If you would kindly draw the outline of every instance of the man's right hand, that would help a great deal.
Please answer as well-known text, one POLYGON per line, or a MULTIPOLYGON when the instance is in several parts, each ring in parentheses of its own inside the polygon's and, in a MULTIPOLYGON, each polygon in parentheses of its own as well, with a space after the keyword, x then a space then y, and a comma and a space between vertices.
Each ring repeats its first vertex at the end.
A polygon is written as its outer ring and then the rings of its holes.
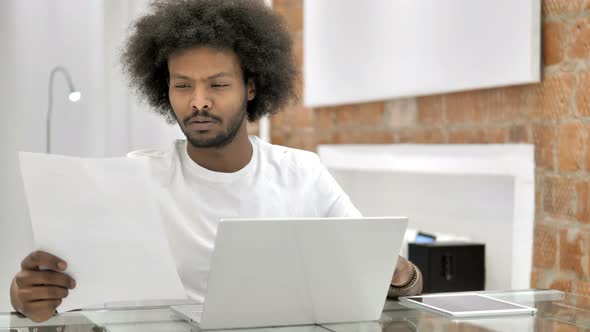
POLYGON ((35 251, 26 257, 21 263, 21 270, 17 273, 12 282, 10 292, 11 302, 15 310, 23 314, 36 322, 46 321, 54 315, 57 308, 68 294, 68 290, 75 288, 75 281, 69 276, 63 272, 67 268, 67 263, 59 258, 43 251, 35 251))

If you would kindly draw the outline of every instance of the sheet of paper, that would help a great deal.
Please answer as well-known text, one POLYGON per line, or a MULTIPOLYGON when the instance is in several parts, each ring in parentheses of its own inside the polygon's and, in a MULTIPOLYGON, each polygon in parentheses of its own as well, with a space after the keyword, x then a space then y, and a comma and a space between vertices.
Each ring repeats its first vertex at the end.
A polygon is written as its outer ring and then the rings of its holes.
POLYGON ((24 185, 30 212, 35 247, 53 254, 65 260, 68 264, 66 272, 76 280, 77 285, 57 310, 64 311, 117 301, 122 301, 187 298, 178 275, 158 209, 147 162, 141 159, 122 158, 100 159, 90 159, 21 152, 19 156, 24 185))

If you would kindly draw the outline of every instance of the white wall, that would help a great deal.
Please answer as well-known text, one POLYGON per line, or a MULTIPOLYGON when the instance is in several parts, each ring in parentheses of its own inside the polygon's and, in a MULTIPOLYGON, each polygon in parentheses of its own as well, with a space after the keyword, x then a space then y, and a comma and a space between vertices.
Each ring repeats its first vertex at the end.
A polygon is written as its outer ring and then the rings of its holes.
POLYGON ((82 93, 82 100, 74 105, 67 100, 67 86, 62 75, 56 75, 54 87, 52 153, 94 157, 125 155, 128 151, 140 148, 169 146, 174 138, 183 137, 179 130, 166 124, 131 97, 118 65, 120 48, 131 19, 145 8, 146 0, 83 0, 1 0, 0 5, 0 39, 3 45, 0 57, 0 129, 2 136, 0 143, 0 255, 0 312, 10 310, 8 290, 10 279, 18 269, 20 260, 32 249, 29 221, 17 160, 17 151, 43 152, 45 148, 45 116, 48 98, 47 86, 50 70, 57 65, 63 65, 69 70, 76 86, 82 93))
POLYGON ((97 2, 104 3, 103 15, 104 13, 103 43, 104 63, 102 67, 106 81, 105 94, 106 106, 107 130, 109 134, 105 141, 107 154, 115 156, 124 154, 131 150, 146 148, 163 148, 169 146, 171 140, 184 136, 176 126, 167 125, 161 117, 152 112, 146 111, 148 107, 129 91, 127 82, 123 74, 120 59, 120 52, 127 36, 132 19, 139 16, 146 11, 149 0, 105 0, 97 2))
POLYGON ((47 21, 47 4, 37 2, 32 6, 33 1, 0 1, 0 14, 3 22, 0 37, 6 47, 0 53, 2 69, 0 79, 1 92, 0 103, 0 131, 2 135, 0 142, 0 154, 2 158, 0 177, 0 246, 2 254, 0 265, 0 311, 5 311, 9 308, 8 293, 10 279, 8 275, 17 271, 20 259, 25 252, 29 251, 32 244, 28 223, 28 216, 24 199, 24 195, 19 176, 16 152, 20 150, 42 151, 44 147, 43 138, 43 112, 46 108, 47 90, 47 69, 49 60, 47 56, 47 32, 44 28, 47 21))
MULTIPOLYGON (((60 76, 55 78, 54 87, 54 112, 52 130, 54 134, 52 140, 52 153, 85 156, 104 156, 106 152, 106 145, 103 138, 106 129, 105 104, 105 84, 103 32, 104 28, 102 1, 63 1, 52 1, 48 7, 49 14, 47 19, 48 25, 42 29, 47 29, 49 68, 54 65, 61 64, 68 68, 77 88, 83 93, 82 99, 77 103, 72 103, 67 100, 68 90, 64 78, 60 76)), ((39 80, 44 82, 46 76, 39 72, 39 80)))

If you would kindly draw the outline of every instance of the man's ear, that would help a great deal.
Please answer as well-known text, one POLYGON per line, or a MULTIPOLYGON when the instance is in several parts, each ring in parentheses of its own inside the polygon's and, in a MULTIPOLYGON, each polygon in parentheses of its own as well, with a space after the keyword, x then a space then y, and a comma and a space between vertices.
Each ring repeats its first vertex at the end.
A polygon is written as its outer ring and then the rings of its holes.
POLYGON ((256 95, 256 88, 254 80, 251 78, 250 77, 247 81, 247 97, 248 101, 250 101, 254 99, 256 95))

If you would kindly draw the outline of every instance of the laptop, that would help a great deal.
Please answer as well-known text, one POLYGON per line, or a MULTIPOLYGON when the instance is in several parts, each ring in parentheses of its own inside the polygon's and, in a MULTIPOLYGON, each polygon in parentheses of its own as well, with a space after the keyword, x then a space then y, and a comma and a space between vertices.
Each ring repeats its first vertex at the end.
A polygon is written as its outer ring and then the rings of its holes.
POLYGON ((378 320, 381 315, 408 221, 406 217, 380 217, 376 218, 252 219, 223 219, 219 225, 212 256, 206 296, 203 305, 170 306, 175 313, 197 325, 201 330, 320 324, 378 320))

